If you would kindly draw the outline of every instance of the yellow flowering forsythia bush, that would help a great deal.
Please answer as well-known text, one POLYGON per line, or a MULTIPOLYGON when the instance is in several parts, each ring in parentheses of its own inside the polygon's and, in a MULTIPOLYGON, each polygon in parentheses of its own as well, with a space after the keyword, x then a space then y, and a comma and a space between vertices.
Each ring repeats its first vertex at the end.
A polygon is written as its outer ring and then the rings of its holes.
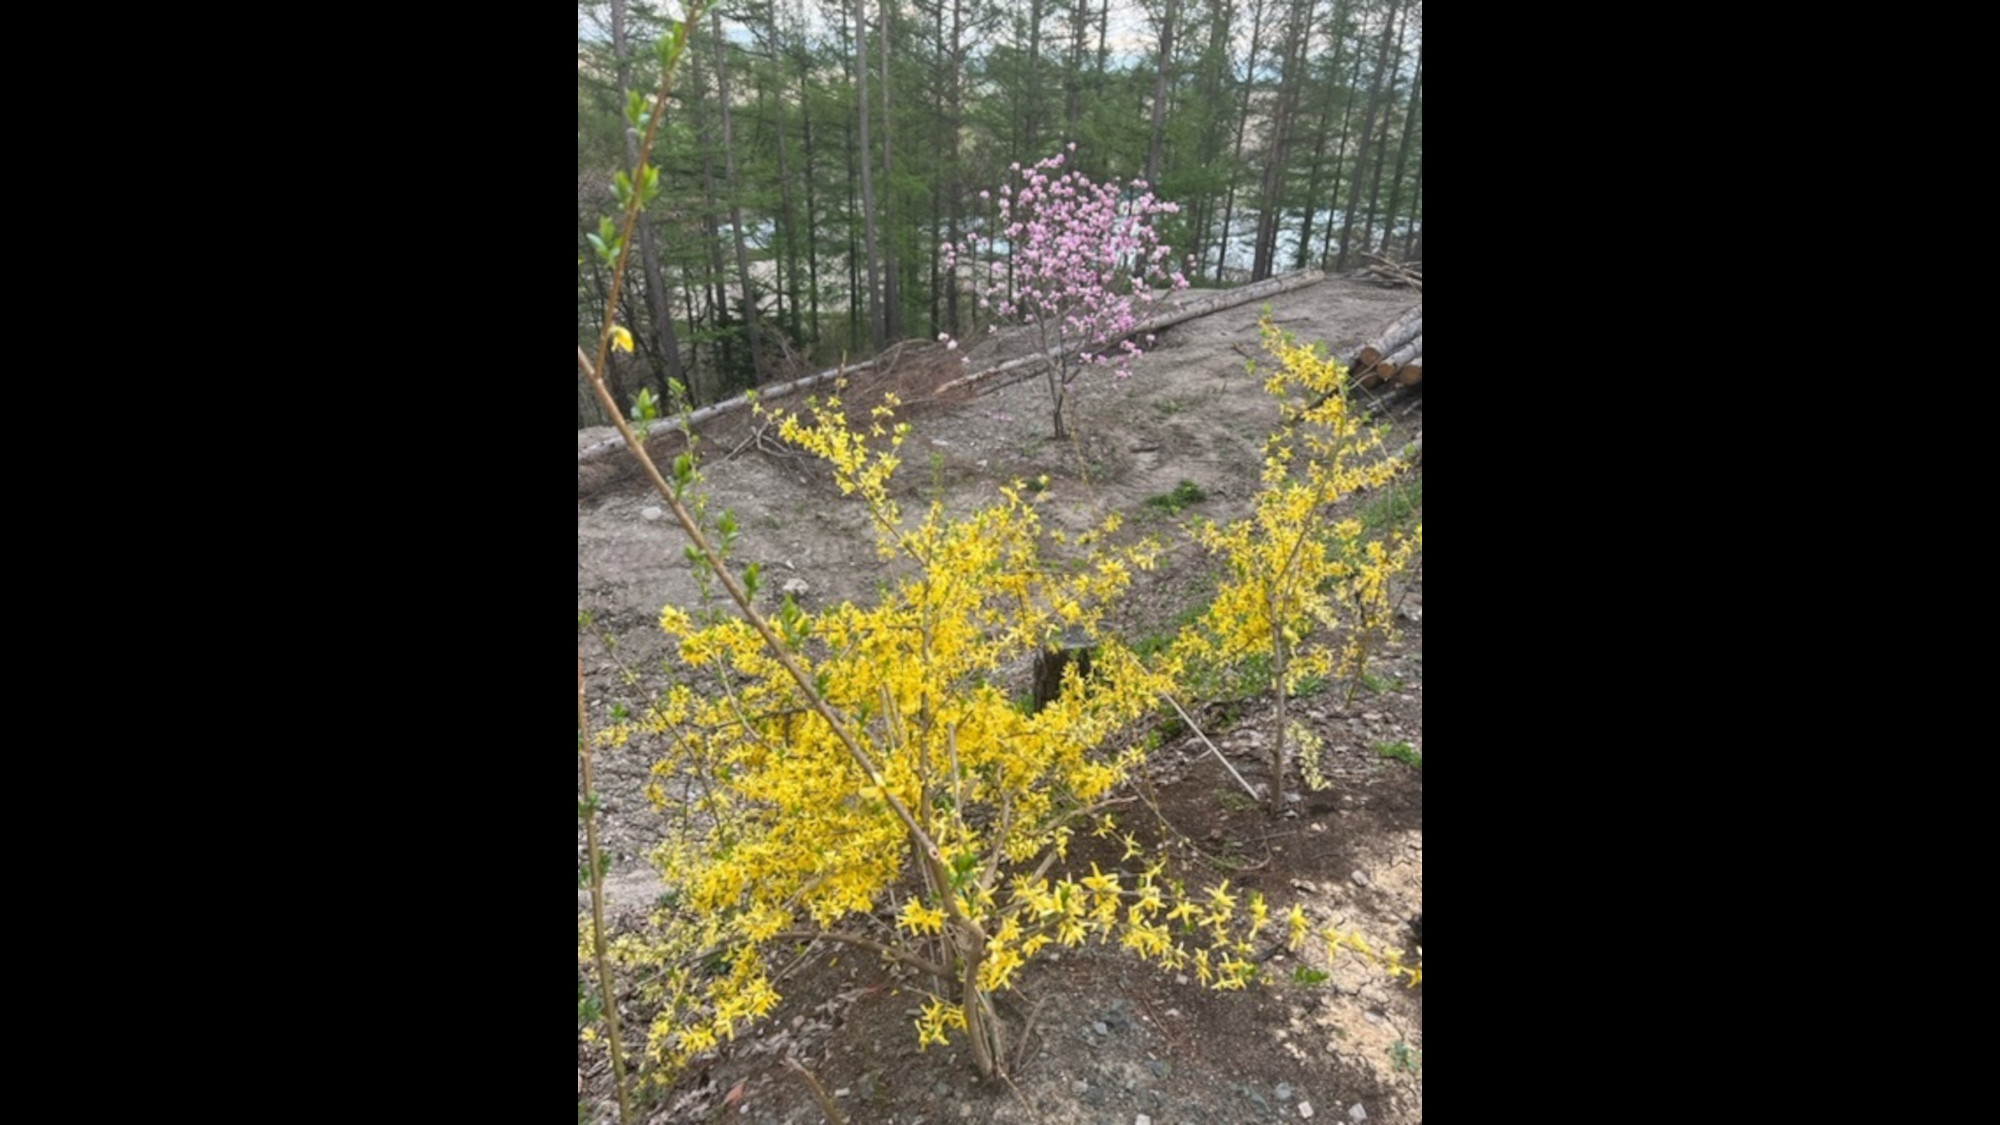
MULTIPOLYGON (((838 400, 782 422, 781 435, 830 462, 840 488, 869 505, 883 559, 900 576, 877 605, 806 613, 788 597, 774 616, 775 634, 812 686, 812 700, 753 623, 739 618, 701 624, 673 607, 661 615, 687 670, 712 678, 711 691, 678 686, 639 726, 675 747, 656 769, 662 781, 693 775, 706 829, 668 844, 656 858, 676 894, 663 933, 699 928, 703 958, 684 947, 659 981, 652 1050, 669 1069, 775 1003, 762 949, 817 936, 867 947, 950 984, 927 1005, 918 1029, 925 1042, 942 1042, 948 1027, 965 1028, 981 1072, 993 1073, 1004 1053, 987 994, 1008 985, 1019 966, 1041 946, 1100 932, 1119 897, 1116 875, 1080 882, 1047 878, 1077 825, 1094 815, 1140 751, 1092 753, 1148 709, 1161 684, 1121 644, 1096 635, 1101 611, 1155 555, 1150 545, 1115 551, 1102 543, 1116 522, 1079 538, 1085 560, 1061 571, 1043 564, 1036 515, 1015 489, 1001 489, 1001 502, 964 518, 948 518, 941 501, 907 524, 888 488, 906 426, 887 427, 891 402, 874 412, 875 449, 845 424, 838 400), (1002 673, 1067 630, 1082 631, 1099 644, 1088 693, 1072 671, 1059 698, 1032 715, 997 685, 1002 673), (839 928, 887 903, 914 863, 921 891, 895 910, 900 945, 839 928)), ((619 952, 659 963, 663 950, 636 942, 619 952)))
POLYGON ((1222 667, 1255 658, 1267 662, 1278 711, 1269 800, 1274 815, 1283 808, 1286 743, 1297 744, 1302 772, 1314 789, 1327 786, 1318 768, 1318 737, 1286 717, 1286 700, 1308 677, 1360 674, 1371 642, 1391 626, 1390 578, 1406 568, 1423 544, 1421 522, 1410 535, 1368 540, 1360 519, 1344 518, 1327 525, 1324 518, 1335 504, 1366 489, 1386 485, 1408 467, 1398 456, 1380 456, 1381 433, 1366 427, 1347 399, 1346 371, 1316 346, 1301 345, 1272 325, 1267 314, 1261 322, 1265 347, 1280 363, 1264 385, 1280 404, 1281 424, 1267 440, 1261 487, 1252 516, 1223 526, 1208 524, 1197 532, 1201 542, 1225 560, 1230 574, 1204 618, 1183 634, 1170 654, 1170 670, 1191 659, 1222 667))
MULTIPOLYGON (((840 488, 869 505, 883 559, 898 577, 876 605, 806 613, 788 597, 766 621, 716 615, 704 624, 675 607, 662 612, 661 626, 678 640, 682 666, 708 683, 677 685, 644 717, 603 732, 607 744, 649 734, 671 746, 648 793, 656 803, 691 801, 699 827, 664 844, 653 857, 669 886, 651 930, 615 941, 611 956, 638 972, 641 1001, 657 1007, 648 1047, 659 1080, 776 1005, 771 959, 814 938, 859 946, 939 982, 915 1023, 921 1045, 962 1032, 982 1075, 1001 1072, 1007 1050, 991 999, 1043 947, 1109 941, 1219 988, 1240 988, 1257 976, 1256 942, 1303 948, 1311 926, 1295 906, 1279 939, 1264 899, 1220 885, 1188 893, 1155 858, 1140 871, 1058 871, 1075 831, 1111 836, 1110 795, 1144 750, 1121 734, 1173 685, 1099 628, 1103 611, 1156 556, 1152 543, 1116 549, 1106 542, 1117 520, 1072 540, 1078 559, 1058 567, 1044 559, 1037 516, 1015 488, 1001 488, 999 504, 956 519, 934 500, 920 519, 906 522, 888 488, 906 428, 878 407, 870 426, 876 449, 846 424, 837 400, 781 423, 782 436, 830 462, 840 488), (998 687, 1001 677, 1061 635, 1083 632, 1097 644, 1087 692, 1072 666, 1058 699, 1034 712, 998 687), (889 941, 867 924, 879 909, 895 918, 889 941)), ((1342 946, 1376 958, 1357 934, 1320 933, 1329 953, 1342 946)), ((1147 861, 1138 840, 1127 834, 1123 859, 1147 861)), ((1390 972, 1420 981, 1390 953, 1390 972)))

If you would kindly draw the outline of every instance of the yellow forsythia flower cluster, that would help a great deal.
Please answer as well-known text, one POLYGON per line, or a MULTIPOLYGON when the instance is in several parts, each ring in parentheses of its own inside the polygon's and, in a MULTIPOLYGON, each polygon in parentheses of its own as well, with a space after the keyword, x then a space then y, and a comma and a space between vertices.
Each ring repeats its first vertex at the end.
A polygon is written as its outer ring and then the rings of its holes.
MULTIPOLYGON (((1407 467, 1398 456, 1381 456, 1382 434, 1365 425, 1344 394, 1345 370, 1317 347, 1298 344, 1266 320, 1262 324, 1265 346, 1279 364, 1264 386, 1280 403, 1281 425, 1267 440, 1261 488, 1249 517, 1224 525, 1205 524, 1196 531, 1199 540, 1226 563, 1228 577, 1203 619, 1180 636, 1168 667, 1179 670, 1188 660, 1228 667, 1252 658, 1268 658, 1274 680, 1269 689, 1290 695, 1309 679, 1359 671, 1371 636, 1390 627, 1389 577, 1405 569, 1422 547, 1421 523, 1407 536, 1367 539, 1361 521, 1350 517, 1328 522, 1328 514, 1341 500, 1391 482, 1407 467)), ((1300 739, 1301 760, 1308 782, 1320 786, 1317 739, 1289 723, 1280 737, 1300 739)))

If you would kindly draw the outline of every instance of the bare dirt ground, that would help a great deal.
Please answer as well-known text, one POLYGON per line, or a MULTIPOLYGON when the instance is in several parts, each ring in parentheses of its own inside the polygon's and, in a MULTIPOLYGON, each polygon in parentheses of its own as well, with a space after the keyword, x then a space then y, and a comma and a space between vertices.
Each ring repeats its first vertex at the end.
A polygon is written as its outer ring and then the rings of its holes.
MULTIPOLYGON (((1032 963, 1002 1010, 1021 1049, 1008 1082, 979 1082, 962 1050, 916 1051, 915 994, 882 965, 829 949, 779 983, 785 1000, 771 1021, 722 1050, 639 1115, 648 1122, 818 1122, 823 1116, 780 1058, 794 1055, 813 1071, 851 1122, 1241 1123, 1322 1119, 1421 1122, 1422 988, 1404 989, 1351 955, 1279 954, 1269 966, 1282 981, 1298 966, 1330 971, 1328 982, 1217 993, 1109 949, 1085 948, 1032 963)), ((1234 520, 1247 512, 1276 410, 1244 360, 1264 366, 1254 302, 1167 329, 1126 381, 1090 374, 1075 388, 1074 441, 1053 442, 1048 390, 1040 377, 938 402, 925 392, 956 369, 957 353, 938 352, 893 376, 913 427, 898 480, 908 511, 935 494, 960 512, 992 500, 997 482, 1049 477, 1036 501, 1046 526, 1084 529, 1114 510, 1175 549, 1126 599, 1117 622, 1129 639, 1163 627, 1214 592, 1211 562, 1176 525, 1195 519, 1234 520), (1146 503, 1187 481, 1207 497, 1175 514, 1146 503)), ((1294 703, 1332 752, 1332 790, 1302 795, 1284 819, 1270 820, 1190 735, 1168 741, 1149 763, 1120 824, 1174 852, 1182 878, 1263 891, 1276 916, 1299 902, 1314 920, 1361 932, 1375 947, 1411 945, 1404 921, 1422 910, 1422 773, 1377 751, 1396 742, 1422 753, 1422 594, 1420 575, 1403 601, 1401 636, 1371 665, 1372 679, 1349 700, 1342 684, 1294 703)), ((797 578, 807 609, 870 598, 882 573, 860 503, 841 498, 824 469, 744 413, 714 420, 702 433, 706 493, 741 524, 734 561, 760 562, 771 592, 797 578)), ((614 467, 579 483, 578 613, 591 621, 584 651, 593 725, 664 685, 660 606, 697 604, 678 529, 638 478, 614 467)), ((598 759, 613 906, 627 921, 643 913, 660 888, 642 857, 661 829, 640 794, 650 762, 638 747, 598 759)), ((1332 278, 1268 301, 1277 325, 1344 356, 1418 296, 1332 278)), ((1272 702, 1266 697, 1213 703, 1196 717, 1247 779, 1265 779, 1272 702)), ((579 1066, 598 1120, 615 1120, 602 1047, 580 1048, 579 1066)), ((1397 445, 1422 432, 1422 399, 1391 411, 1397 445)), ((968 349, 973 371, 1024 346, 1004 339, 968 349)), ((856 407, 873 403, 872 388, 862 379, 844 395, 856 407)), ((656 457, 680 450, 672 436, 651 443, 656 457)), ((1081 864, 1119 859, 1082 849, 1081 864)), ((611 433, 580 431, 579 448, 611 433)))

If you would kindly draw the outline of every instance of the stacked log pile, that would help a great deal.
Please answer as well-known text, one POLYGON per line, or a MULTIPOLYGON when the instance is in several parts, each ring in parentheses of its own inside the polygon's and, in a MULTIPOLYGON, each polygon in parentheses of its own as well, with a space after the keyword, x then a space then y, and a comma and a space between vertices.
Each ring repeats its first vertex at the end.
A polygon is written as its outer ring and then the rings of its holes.
POLYGON ((1398 316, 1363 346, 1349 362, 1350 372, 1365 390, 1392 384, 1413 388, 1422 382, 1423 366, 1422 330, 1422 307, 1421 302, 1398 316))

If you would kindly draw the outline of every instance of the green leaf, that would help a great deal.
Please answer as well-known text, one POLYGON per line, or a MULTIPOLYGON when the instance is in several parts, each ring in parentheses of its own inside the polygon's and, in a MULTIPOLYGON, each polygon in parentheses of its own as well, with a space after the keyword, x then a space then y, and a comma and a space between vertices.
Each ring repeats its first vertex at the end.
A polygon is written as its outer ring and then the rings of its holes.
POLYGON ((760 577, 760 564, 753 562, 746 567, 744 575, 744 585, 748 596, 753 600, 758 590, 760 577))
POLYGON ((691 457, 684 452, 677 456, 673 464, 674 483, 684 486, 692 481, 693 473, 691 457))
POLYGON ((628 91, 625 112, 626 120, 636 127, 643 128, 646 106, 645 98, 636 90, 628 91))
POLYGON ((629 412, 632 419, 636 422, 649 422, 659 417, 659 403, 651 388, 647 387, 641 389, 635 397, 629 412))

